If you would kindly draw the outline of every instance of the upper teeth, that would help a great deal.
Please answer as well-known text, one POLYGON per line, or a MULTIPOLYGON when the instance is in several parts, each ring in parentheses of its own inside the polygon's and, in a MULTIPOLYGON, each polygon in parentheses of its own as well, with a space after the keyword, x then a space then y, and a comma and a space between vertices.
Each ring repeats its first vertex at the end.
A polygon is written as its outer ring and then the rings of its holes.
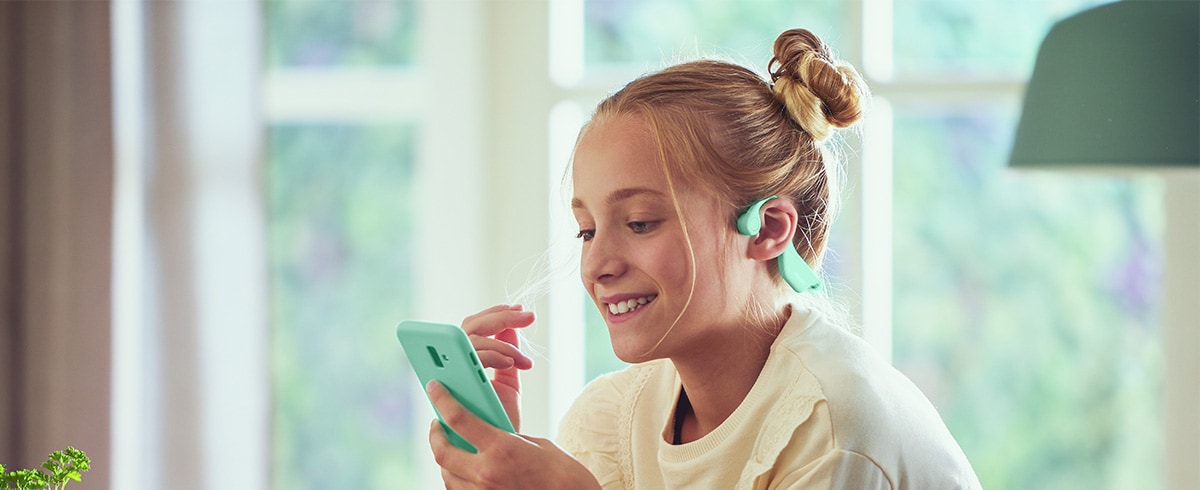
POLYGON ((647 304, 655 299, 657 295, 649 295, 651 296, 646 296, 608 304, 609 312, 615 315, 623 314, 636 309, 643 305, 647 304))

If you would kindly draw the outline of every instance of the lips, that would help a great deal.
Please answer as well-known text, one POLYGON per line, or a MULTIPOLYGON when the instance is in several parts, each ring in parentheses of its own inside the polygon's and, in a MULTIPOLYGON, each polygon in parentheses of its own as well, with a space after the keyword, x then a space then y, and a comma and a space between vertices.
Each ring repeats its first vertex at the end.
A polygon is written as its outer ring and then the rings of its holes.
POLYGON ((651 293, 651 295, 640 296, 626 299, 613 301, 609 302, 605 302, 610 313, 615 316, 625 314, 629 312, 634 311, 654 301, 658 296, 651 293))

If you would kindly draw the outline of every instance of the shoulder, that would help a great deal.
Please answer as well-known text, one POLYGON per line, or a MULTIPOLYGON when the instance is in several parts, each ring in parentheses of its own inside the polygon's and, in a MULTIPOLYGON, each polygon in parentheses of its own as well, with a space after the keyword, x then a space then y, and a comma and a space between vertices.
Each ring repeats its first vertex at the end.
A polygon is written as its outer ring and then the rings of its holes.
POLYGON ((821 313, 797 308, 775 347, 775 354, 784 359, 784 363, 798 365, 798 369, 812 376, 825 403, 831 419, 833 435, 838 446, 853 451, 860 450, 865 442, 859 436, 891 432, 908 423, 913 415, 932 416, 940 420, 930 403, 915 385, 876 353, 872 347, 860 338, 830 321, 821 313))
POLYGON ((951 485, 947 487, 971 488, 979 485, 969 463, 932 404, 912 382, 875 352, 874 348, 858 337, 811 310, 797 310, 794 315, 803 328, 785 329, 778 346, 779 355, 790 359, 813 377, 819 387, 823 415, 827 415, 827 429, 832 454, 840 454, 839 459, 848 461, 860 457, 870 460, 898 487, 926 485, 930 488, 947 488, 942 483, 949 481, 967 481, 967 485, 951 485))

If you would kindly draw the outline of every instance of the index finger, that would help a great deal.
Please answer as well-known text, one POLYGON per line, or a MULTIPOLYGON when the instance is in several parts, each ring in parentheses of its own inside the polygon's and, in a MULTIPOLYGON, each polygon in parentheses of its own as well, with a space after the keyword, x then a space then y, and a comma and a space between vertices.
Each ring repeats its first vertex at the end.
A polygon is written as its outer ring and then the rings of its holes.
POLYGON ((470 316, 463 320, 462 329, 468 334, 489 337, 508 329, 524 328, 532 324, 535 318, 534 312, 524 310, 520 305, 509 307, 500 305, 470 316))

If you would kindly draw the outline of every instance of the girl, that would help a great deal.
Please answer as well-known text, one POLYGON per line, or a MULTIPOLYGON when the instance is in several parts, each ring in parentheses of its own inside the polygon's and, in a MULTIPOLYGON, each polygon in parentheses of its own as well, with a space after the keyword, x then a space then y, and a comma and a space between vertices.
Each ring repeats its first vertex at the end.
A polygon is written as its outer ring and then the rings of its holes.
MULTIPOLYGON (((834 128, 848 127, 860 119, 868 93, 859 75, 807 30, 784 31, 775 42, 769 83, 746 68, 718 61, 692 61, 637 79, 602 102, 578 138, 572 165, 573 209, 580 230, 582 283, 604 316, 616 355, 633 366, 591 382, 563 420, 559 444, 498 430, 472 415, 436 384, 428 386, 431 399, 448 424, 480 450, 476 455, 454 448, 436 422, 430 430, 431 446, 448 488, 977 488, 978 479, 933 407, 914 385, 823 311, 819 282, 808 264, 819 266, 826 245, 836 197, 835 166, 822 145, 834 128)), ((519 370, 531 368, 531 360, 518 349, 515 330, 533 323, 533 315, 518 306, 496 306, 464 320, 483 365, 496 369, 494 385, 519 431, 519 370)))

